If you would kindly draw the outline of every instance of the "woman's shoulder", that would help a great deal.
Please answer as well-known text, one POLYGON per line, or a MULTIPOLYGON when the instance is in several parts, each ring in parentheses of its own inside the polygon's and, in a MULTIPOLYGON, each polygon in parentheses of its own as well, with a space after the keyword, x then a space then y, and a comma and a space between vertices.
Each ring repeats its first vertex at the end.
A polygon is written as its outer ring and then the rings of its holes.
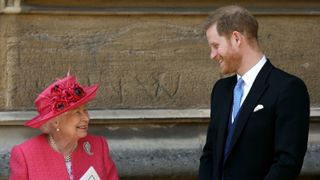
POLYGON ((14 146, 13 149, 21 149, 19 150, 27 153, 31 153, 40 149, 43 149, 44 145, 47 141, 46 139, 46 135, 42 134, 40 135, 39 135, 32 137, 29 139, 25 141, 20 144, 14 146))
POLYGON ((41 134, 30 138, 18 145, 16 146, 23 147, 27 147, 31 145, 41 145, 47 141, 46 135, 45 134, 41 134))
POLYGON ((89 143, 93 144, 105 144, 107 141, 104 136, 98 135, 88 134, 87 136, 81 139, 80 140, 81 143, 91 142, 89 143))
POLYGON ((87 136, 82 139, 82 140, 86 141, 84 140, 90 140, 88 141, 92 140, 94 141, 95 140, 100 140, 104 138, 103 136, 99 135, 88 134, 87 136))

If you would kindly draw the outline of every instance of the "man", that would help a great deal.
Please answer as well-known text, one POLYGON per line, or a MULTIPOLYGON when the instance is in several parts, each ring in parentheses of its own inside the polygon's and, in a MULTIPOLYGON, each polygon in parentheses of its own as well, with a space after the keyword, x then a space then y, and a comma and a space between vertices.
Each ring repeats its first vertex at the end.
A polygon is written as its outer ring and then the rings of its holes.
POLYGON ((213 88, 211 99, 211 121, 208 128, 206 143, 200 161, 199 180, 293 180, 299 175, 307 147, 309 126, 309 115, 310 111, 309 96, 305 84, 298 78, 282 71, 273 66, 260 49, 257 37, 258 23, 254 16, 244 8, 237 6, 227 6, 219 9, 209 16, 205 24, 206 36, 211 49, 210 58, 219 63, 220 70, 222 74, 236 73, 234 75, 217 81, 213 88))

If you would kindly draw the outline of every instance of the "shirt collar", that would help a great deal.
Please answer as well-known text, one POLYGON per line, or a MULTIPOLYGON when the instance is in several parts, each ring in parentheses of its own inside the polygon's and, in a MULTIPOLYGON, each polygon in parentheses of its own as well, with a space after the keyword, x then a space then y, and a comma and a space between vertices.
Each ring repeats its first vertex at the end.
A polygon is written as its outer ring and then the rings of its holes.
POLYGON ((241 77, 241 76, 239 75, 237 75, 237 79, 242 78, 245 83, 245 85, 249 86, 250 87, 251 87, 253 83, 256 78, 256 77, 262 68, 264 64, 265 64, 267 60, 265 56, 263 56, 256 65, 255 65, 241 77))

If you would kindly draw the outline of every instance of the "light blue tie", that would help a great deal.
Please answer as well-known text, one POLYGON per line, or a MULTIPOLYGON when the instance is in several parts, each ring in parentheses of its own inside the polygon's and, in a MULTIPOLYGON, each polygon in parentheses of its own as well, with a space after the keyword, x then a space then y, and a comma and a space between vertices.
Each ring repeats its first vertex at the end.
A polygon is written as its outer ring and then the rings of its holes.
POLYGON ((238 112, 240 108, 241 100, 243 93, 243 84, 244 82, 242 78, 239 78, 236 85, 234 89, 234 93, 233 106, 233 111, 232 113, 234 120, 236 119, 238 112))

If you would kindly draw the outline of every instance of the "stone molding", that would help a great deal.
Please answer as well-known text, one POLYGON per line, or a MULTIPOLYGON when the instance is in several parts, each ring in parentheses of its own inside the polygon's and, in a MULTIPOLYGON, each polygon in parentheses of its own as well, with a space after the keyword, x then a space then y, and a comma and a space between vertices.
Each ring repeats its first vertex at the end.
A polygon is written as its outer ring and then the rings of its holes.
MULTIPOLYGON (((59 2, 53 2, 54 5, 41 4, 29 4, 23 0, 0 0, 0 13, 9 14, 57 14, 80 15, 206 15, 213 11, 216 8, 227 4, 221 4, 221 2, 213 3, 202 2, 196 3, 196 6, 188 6, 182 5, 166 6, 161 4, 161 2, 157 2, 152 5, 145 6, 143 5, 125 6, 113 5, 115 6, 98 6, 100 5, 94 6, 95 1, 93 4, 89 2, 90 6, 78 6, 77 4, 69 6, 65 6, 59 2)), ((250 11, 257 15, 320 15, 320 4, 316 5, 313 2, 309 5, 307 4, 302 7, 299 6, 299 2, 296 4, 288 4, 286 7, 282 4, 279 5, 270 3, 266 5, 249 5, 244 2, 239 5, 247 6, 250 11)))
POLYGON ((20 13, 21 11, 21 1, 23 0, 0 0, 0 13, 6 13, 10 14, 13 13, 13 14, 20 13))
MULTIPOLYGON (((173 122, 177 123, 180 120, 185 123, 188 122, 198 122, 202 123, 201 119, 206 119, 205 121, 209 119, 210 113, 210 109, 109 109, 105 110, 89 110, 90 116, 94 123, 100 124, 104 122, 107 123, 110 121, 114 120, 118 122, 125 122, 135 120, 144 121, 157 120, 167 122, 173 122)), ((0 125, 9 125, 12 123, 16 124, 17 121, 19 125, 22 122, 30 119, 36 115, 36 111, 2 111, 0 114, 0 125)), ((310 116, 312 120, 317 122, 320 121, 318 117, 320 117, 320 108, 316 107, 310 109, 310 116)))

